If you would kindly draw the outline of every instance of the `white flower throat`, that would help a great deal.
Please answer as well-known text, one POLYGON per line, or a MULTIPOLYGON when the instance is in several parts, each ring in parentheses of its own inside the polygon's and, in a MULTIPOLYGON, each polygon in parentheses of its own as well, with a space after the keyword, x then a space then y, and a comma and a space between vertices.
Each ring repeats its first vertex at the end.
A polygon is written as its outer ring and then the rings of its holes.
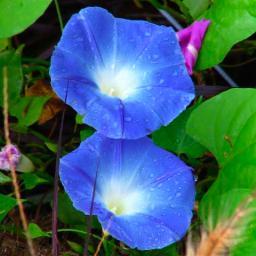
POLYGON ((103 201, 109 211, 110 211, 117 215, 128 215, 133 214, 137 212, 140 212, 143 204, 143 192, 142 192, 135 188, 129 187, 127 187, 125 183, 121 181, 111 180, 106 186, 106 187, 103 194, 103 201))
POLYGON ((122 99, 124 99, 131 95, 134 91, 137 85, 138 80, 136 76, 135 71, 131 69, 126 69, 124 68, 119 71, 113 71, 113 69, 107 70, 102 71, 98 73, 96 80, 97 85, 98 85, 101 92, 109 96, 116 97, 122 99))

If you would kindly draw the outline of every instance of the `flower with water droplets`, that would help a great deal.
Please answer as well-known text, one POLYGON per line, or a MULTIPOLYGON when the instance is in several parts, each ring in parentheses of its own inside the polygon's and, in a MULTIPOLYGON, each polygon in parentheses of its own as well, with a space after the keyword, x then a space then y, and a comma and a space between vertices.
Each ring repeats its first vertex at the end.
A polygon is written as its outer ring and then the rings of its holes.
POLYGON ((10 144, 5 146, 4 146, 0 152, 0 169, 3 170, 9 170, 13 167, 16 167, 18 164, 20 160, 21 156, 21 154, 18 149, 15 145, 10 144))
POLYGON ((194 97, 194 87, 186 69, 182 52, 175 33, 172 28, 153 24, 146 21, 134 20, 128 20, 114 17, 104 9, 96 7, 90 7, 81 10, 78 14, 73 15, 66 26, 51 59, 50 75, 53 88, 60 98, 65 99, 67 94, 66 102, 76 110, 79 114, 84 116, 84 122, 93 127, 105 136, 112 138, 118 138, 135 139, 146 135, 157 129, 162 125, 167 125, 179 114, 184 110, 194 97))
POLYGON ((75 208, 89 215, 91 209, 95 180, 96 178, 95 197, 93 203, 93 214, 97 216, 104 230, 114 237, 132 248, 137 248, 143 250, 162 248, 181 239, 185 234, 190 224, 191 220, 195 194, 194 180, 191 169, 178 158, 172 154, 154 145, 150 139, 146 137, 135 140, 110 139, 96 133, 81 144, 79 148, 60 159, 60 177, 65 190, 71 199, 75 208))

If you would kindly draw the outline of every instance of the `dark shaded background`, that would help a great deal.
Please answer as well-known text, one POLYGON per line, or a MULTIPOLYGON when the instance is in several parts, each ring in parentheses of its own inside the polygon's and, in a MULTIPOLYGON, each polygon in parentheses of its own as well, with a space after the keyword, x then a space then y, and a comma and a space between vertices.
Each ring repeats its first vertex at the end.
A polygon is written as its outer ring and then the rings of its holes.
MULTIPOLYGON (((158 24, 170 25, 162 15, 147 1, 140 1, 140 5, 135 3, 139 1, 127 0, 110 0, 106 1, 100 0, 59 0, 60 7, 64 22, 64 25, 68 20, 72 14, 77 12, 82 8, 89 6, 100 6, 107 9, 116 16, 131 19, 146 19, 158 24)), ((25 44, 24 53, 25 56, 36 57, 45 59, 49 59, 53 49, 61 35, 58 20, 54 3, 52 3, 43 16, 33 25, 24 32, 14 38, 15 45, 25 44)), ((253 37, 235 46, 230 52, 222 64, 228 74, 242 87, 255 87, 256 83, 256 77, 254 74, 256 60, 255 55, 256 45, 253 40, 255 38, 253 37)), ((203 77, 199 75, 195 81, 197 84, 218 85, 224 86, 228 84, 213 70, 203 71, 203 77)), ((220 88, 210 88, 208 93, 208 88, 201 88, 200 92, 204 94, 215 94, 219 92, 220 88)), ((183 20, 179 20, 182 24, 184 26, 188 25, 183 20)), ((175 5, 170 5, 171 8, 178 10, 175 5)))

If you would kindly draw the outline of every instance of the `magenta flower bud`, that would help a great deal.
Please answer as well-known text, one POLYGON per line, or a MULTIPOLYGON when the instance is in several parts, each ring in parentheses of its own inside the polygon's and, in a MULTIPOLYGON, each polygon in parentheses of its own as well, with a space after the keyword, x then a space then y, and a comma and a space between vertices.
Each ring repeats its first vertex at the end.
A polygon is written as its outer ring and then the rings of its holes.
POLYGON ((193 74, 193 68, 196 63, 197 57, 198 57, 198 53, 201 47, 205 34, 210 23, 210 21, 208 20, 203 20, 199 21, 196 21, 191 25, 188 27, 177 32, 177 36, 185 59, 185 64, 187 68, 189 74, 193 74))
POLYGON ((18 164, 20 160, 21 156, 21 154, 18 149, 15 145, 10 144, 3 147, 0 153, 0 169, 5 170, 10 170, 12 166, 13 167, 16 167, 18 164))

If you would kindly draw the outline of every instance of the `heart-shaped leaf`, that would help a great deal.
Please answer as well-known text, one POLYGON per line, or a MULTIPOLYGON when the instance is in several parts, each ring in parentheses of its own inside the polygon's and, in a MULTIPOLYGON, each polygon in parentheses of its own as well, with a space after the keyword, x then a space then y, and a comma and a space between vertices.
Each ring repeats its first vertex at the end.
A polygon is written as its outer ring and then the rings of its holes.
POLYGON ((7 38, 12 36, 20 32, 21 32, 37 20, 44 12, 48 6, 51 2, 51 0, 10 0, 0 0, 0 38, 7 38))
POLYGON ((233 45, 247 38, 253 34, 256 30, 256 0, 214 0, 209 8, 200 18, 204 17, 211 20, 211 24, 209 27, 200 52, 196 68, 201 70, 214 66, 222 61, 233 45))
POLYGON ((239 216, 239 225, 228 229, 230 242, 228 246, 232 245, 230 255, 240 256, 245 255, 253 255, 254 249, 256 218, 255 211, 256 205, 256 201, 252 200, 241 212, 237 212, 245 200, 255 195, 256 187, 256 103, 256 89, 232 89, 221 94, 207 101, 198 107, 191 115, 187 125, 187 131, 190 136, 211 151, 217 159, 221 169, 217 179, 202 199, 199 206, 199 214, 205 226, 209 230, 213 230, 217 227, 221 226, 225 226, 227 222, 233 221, 234 215, 239 216), (248 254, 244 254, 243 248, 246 248, 248 254))

